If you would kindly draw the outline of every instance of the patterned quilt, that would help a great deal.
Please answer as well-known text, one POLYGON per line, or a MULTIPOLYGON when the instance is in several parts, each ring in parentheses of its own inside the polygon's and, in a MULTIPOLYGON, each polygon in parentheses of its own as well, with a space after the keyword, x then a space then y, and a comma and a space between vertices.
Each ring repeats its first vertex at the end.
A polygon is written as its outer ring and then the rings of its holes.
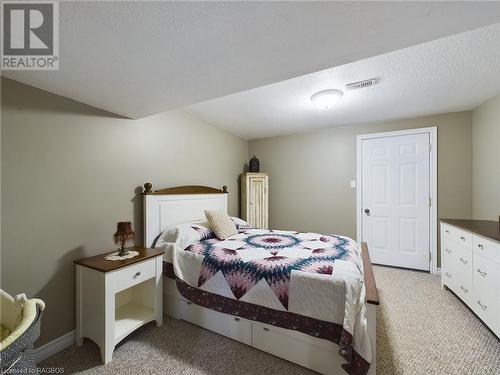
POLYGON ((201 287, 219 272, 223 275, 235 298, 239 300, 261 280, 265 280, 284 308, 288 310, 289 287, 292 270, 325 275, 332 275, 335 260, 351 261, 361 275, 361 267, 356 244, 348 238, 339 236, 297 232, 249 229, 240 231, 239 235, 234 236, 222 242, 216 238, 208 239, 189 246, 186 250, 203 256, 203 260, 197 287, 201 287))
MULTIPOLYGON (((200 240, 183 249, 177 245, 166 251, 171 254, 171 260, 176 277, 190 287, 234 300, 280 311, 287 312, 339 325, 350 337, 348 347, 364 359, 365 363, 370 363, 372 356, 366 323, 366 310, 362 263, 359 249, 356 243, 347 237, 306 232, 255 229, 241 228, 238 234, 222 241, 216 238, 204 228, 193 226, 192 229, 199 231, 200 240)), ((350 362, 353 355, 344 351, 343 356, 350 362)))

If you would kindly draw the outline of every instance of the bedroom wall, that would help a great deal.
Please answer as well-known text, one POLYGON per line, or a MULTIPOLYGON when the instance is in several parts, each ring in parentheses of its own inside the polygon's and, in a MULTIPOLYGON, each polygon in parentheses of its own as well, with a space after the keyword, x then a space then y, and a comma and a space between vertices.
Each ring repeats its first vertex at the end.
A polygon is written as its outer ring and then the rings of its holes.
POLYGON ((473 208, 473 215, 474 219, 492 220, 497 221, 500 214, 500 93, 494 97, 481 105, 473 111, 473 208))
POLYGON ((350 187, 350 180, 356 179, 356 135, 363 134, 432 126, 438 126, 438 217, 443 218, 472 218, 472 111, 466 111, 404 120, 356 125, 322 130, 308 133, 253 140, 249 142, 249 157, 255 154, 261 160, 261 171, 270 173, 270 228, 293 229, 340 233, 356 239, 356 190, 350 187))
POLYGON ((247 159, 248 145, 246 141, 205 123, 182 111, 173 111, 137 120, 129 120, 53 94, 2 78, 1 112, 2 132, 1 136, 2 186, 2 254, 1 287, 12 294, 23 292, 44 299, 47 305, 42 324, 42 336, 36 345, 41 345, 74 329, 75 305, 74 260, 113 249, 112 237, 118 221, 131 220, 138 235, 137 243, 141 244, 142 206, 141 186, 149 180, 157 188, 189 184, 197 184, 217 187, 228 185, 230 213, 237 214, 237 177, 247 159))

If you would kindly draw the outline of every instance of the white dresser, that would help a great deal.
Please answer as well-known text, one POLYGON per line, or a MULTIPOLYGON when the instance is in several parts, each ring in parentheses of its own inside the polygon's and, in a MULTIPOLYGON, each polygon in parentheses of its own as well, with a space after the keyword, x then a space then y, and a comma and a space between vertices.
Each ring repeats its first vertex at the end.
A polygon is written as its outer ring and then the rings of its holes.
POLYGON ((500 338, 500 234, 498 222, 478 220, 441 220, 441 245, 442 285, 450 289, 475 312, 475 314, 500 338))

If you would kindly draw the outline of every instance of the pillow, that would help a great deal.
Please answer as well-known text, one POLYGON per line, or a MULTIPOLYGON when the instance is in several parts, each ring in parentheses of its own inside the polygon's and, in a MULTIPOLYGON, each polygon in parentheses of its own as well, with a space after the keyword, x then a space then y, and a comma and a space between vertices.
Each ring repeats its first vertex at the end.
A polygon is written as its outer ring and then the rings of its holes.
POLYGON ((209 225, 211 229, 219 239, 224 240, 230 236, 238 234, 238 231, 235 224, 231 219, 229 215, 223 211, 210 211, 206 210, 205 215, 208 221, 209 225))
POLYGON ((235 225, 238 230, 242 230, 251 229, 250 225, 245 221, 237 217, 231 217, 231 219, 235 225))
POLYGON ((160 247, 166 244, 175 244, 184 250, 185 249, 194 243, 200 241, 215 237, 215 235, 209 228, 208 221, 203 221, 205 222, 188 223, 173 225, 169 226, 163 230, 156 243, 155 247, 160 247))

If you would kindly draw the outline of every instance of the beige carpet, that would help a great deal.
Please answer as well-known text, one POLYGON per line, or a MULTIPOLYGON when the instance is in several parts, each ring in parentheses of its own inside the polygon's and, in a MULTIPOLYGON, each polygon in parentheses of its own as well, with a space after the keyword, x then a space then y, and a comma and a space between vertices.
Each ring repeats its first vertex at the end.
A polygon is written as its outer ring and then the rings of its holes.
MULTIPOLYGON (((382 303, 379 309, 377 336, 377 374, 382 375, 476 374, 481 375, 500 375, 500 342, 472 313, 449 292, 442 290, 438 278, 428 274, 375 266, 375 275, 382 303)), ((158 328, 151 324, 140 329, 131 335, 115 350, 113 361, 105 366, 101 365, 98 347, 87 339, 82 347, 73 346, 53 356, 43 363, 43 367, 64 368, 64 374, 184 374, 188 375, 219 374, 235 375, 246 374, 264 375, 269 374, 314 374, 312 372, 260 351, 187 323, 167 318, 163 327, 158 328)))
POLYGON ((450 292, 442 289, 438 277, 423 273, 384 267, 375 267, 375 276, 380 298, 382 302, 377 317, 377 374, 440 374, 468 374, 500 375, 500 342, 476 317, 473 313, 450 292))

